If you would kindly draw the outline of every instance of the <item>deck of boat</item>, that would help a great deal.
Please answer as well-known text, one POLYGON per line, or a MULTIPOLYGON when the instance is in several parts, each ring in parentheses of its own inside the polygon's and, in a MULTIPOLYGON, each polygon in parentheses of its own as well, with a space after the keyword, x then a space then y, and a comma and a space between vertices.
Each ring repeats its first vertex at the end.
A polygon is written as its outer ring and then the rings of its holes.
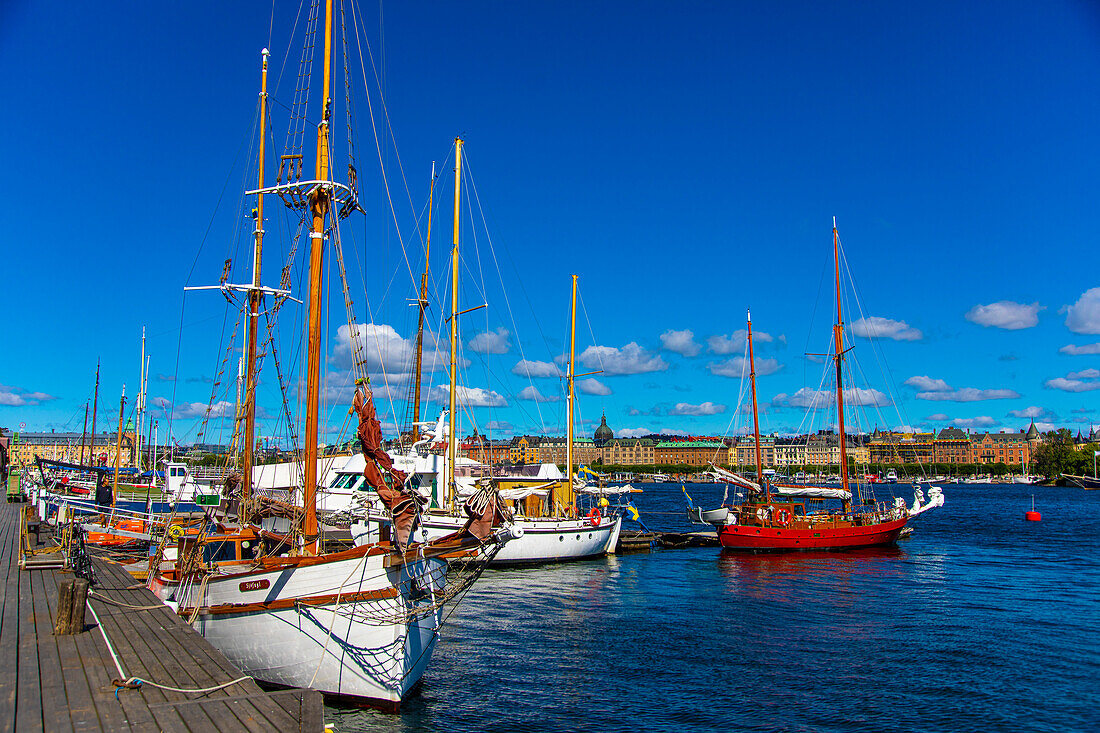
MULTIPOLYGON (((71 572, 50 568, 20 570, 20 513, 25 504, 0 504, 0 730, 34 731, 83 730, 130 731, 323 731, 323 705, 320 693, 308 690, 264 691, 251 679, 205 694, 166 691, 144 683, 139 689, 119 689, 111 682, 120 676, 100 629, 89 611, 82 634, 53 635, 60 582, 74 577, 71 572)), ((192 689, 215 686, 242 677, 241 672, 179 617, 158 602, 157 598, 112 561, 99 557, 92 559, 97 581, 89 600, 127 675, 174 687, 192 689)))

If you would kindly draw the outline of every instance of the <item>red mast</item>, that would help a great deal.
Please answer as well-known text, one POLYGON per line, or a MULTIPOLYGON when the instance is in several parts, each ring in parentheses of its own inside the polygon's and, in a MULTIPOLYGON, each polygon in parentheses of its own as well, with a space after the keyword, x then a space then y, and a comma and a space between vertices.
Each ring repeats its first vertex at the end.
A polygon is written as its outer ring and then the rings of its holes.
MULTIPOLYGON (((837 402, 840 456, 840 466, 842 483, 841 488, 850 493, 847 461, 842 374, 842 364, 844 352, 840 281, 838 233, 834 216, 833 225, 834 253, 836 286, 837 320, 834 330, 837 402)), ((844 507, 846 511, 850 506, 850 500, 844 500, 844 507)))
MULTIPOLYGON (((747 311, 747 334, 750 365, 750 380, 752 395, 752 400, 754 427, 756 470, 757 482, 763 484, 760 438, 758 420, 757 399, 755 377, 755 371, 751 322, 751 311, 747 311)), ((766 499, 770 504, 771 499, 770 486, 765 485, 766 499)))

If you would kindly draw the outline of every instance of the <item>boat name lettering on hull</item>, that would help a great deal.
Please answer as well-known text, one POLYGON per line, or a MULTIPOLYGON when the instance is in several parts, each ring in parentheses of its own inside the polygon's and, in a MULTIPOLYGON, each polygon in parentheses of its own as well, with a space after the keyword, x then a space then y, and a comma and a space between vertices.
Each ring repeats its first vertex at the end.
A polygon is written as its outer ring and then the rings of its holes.
POLYGON ((261 579, 249 581, 239 583, 239 588, 242 592, 247 591, 260 590, 269 588, 271 582, 267 579, 261 579))

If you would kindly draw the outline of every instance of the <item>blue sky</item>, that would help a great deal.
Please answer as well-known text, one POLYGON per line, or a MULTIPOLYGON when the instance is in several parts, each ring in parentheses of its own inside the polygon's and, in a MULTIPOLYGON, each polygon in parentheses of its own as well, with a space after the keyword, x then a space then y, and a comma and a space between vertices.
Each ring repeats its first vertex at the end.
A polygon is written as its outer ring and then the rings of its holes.
MULTIPOLYGON (((465 216, 463 304, 490 306, 463 318, 464 385, 471 391, 473 419, 496 435, 564 429, 560 379, 516 375, 521 358, 545 375, 567 344, 569 274, 580 274, 579 371, 604 368, 579 401, 586 431, 604 410, 618 435, 660 431, 718 435, 746 426, 737 415, 745 308, 751 307, 758 333, 759 391, 765 430, 796 430, 822 381, 822 366, 803 356, 829 347, 831 219, 835 215, 862 309, 853 352, 862 369, 859 425, 1017 429, 1030 421, 1084 429, 1100 416, 1099 142, 1100 11, 1093 3, 730 3, 393 3, 360 5, 395 139, 381 145, 395 213, 387 205, 357 57, 354 72, 358 166, 366 212, 343 228, 359 323, 374 322, 376 364, 399 371, 412 329, 413 283, 421 261, 413 218, 425 206, 431 161, 444 166, 453 137, 463 135, 485 227, 465 216)), ((98 355, 103 361, 100 425, 114 423, 121 384, 135 392, 142 325, 152 354, 150 397, 179 440, 189 442, 224 353, 225 300, 213 292, 183 296, 183 286, 215 283, 229 257, 235 282, 247 279, 248 204, 240 195, 256 176, 252 140, 261 47, 272 47, 273 139, 284 142, 297 48, 283 71, 297 4, 276 0, 274 24, 265 3, 143 4, 112 14, 90 3, 0 6, 0 83, 7 113, 0 118, 8 174, 0 182, 0 215, 4 224, 5 357, 0 363, 0 426, 80 430, 98 355)), ((343 420, 339 299, 333 299, 326 328, 326 364, 336 375, 325 414, 335 429, 343 420)), ((445 170, 438 181, 432 279, 445 284, 451 178, 445 170)), ((264 279, 274 286, 288 244, 286 211, 271 202, 264 279)), ((281 318, 284 361, 293 381, 300 354, 293 342, 302 308, 287 306, 281 318)), ((259 401, 269 417, 282 411, 275 377, 266 371, 259 401)), ((404 414, 402 403, 380 398, 380 412, 404 414)), ((215 401, 233 401, 228 379, 214 391, 215 401)), ((381 106, 374 80, 367 85, 377 122, 381 106)), ((438 389, 444 372, 434 371, 425 386, 438 389)), ((206 437, 225 436, 223 420, 206 437)))

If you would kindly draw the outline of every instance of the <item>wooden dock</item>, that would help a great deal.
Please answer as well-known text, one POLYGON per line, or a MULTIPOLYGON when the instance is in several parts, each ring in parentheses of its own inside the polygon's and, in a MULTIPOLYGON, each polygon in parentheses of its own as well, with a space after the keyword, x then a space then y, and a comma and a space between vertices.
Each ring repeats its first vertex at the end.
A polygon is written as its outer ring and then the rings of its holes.
POLYGON ((318 733, 323 730, 323 705, 320 693, 308 690, 263 691, 251 678, 207 693, 170 691, 144 684, 136 689, 119 688, 112 682, 120 676, 104 637, 105 632, 127 676, 187 690, 214 687, 240 678, 244 675, 203 638, 118 565, 100 557, 92 559, 97 582, 91 593, 84 631, 73 635, 53 635, 60 582, 74 578, 71 572, 50 568, 20 570, 20 513, 25 504, 0 504, 0 731, 217 731, 306 731, 318 733))

